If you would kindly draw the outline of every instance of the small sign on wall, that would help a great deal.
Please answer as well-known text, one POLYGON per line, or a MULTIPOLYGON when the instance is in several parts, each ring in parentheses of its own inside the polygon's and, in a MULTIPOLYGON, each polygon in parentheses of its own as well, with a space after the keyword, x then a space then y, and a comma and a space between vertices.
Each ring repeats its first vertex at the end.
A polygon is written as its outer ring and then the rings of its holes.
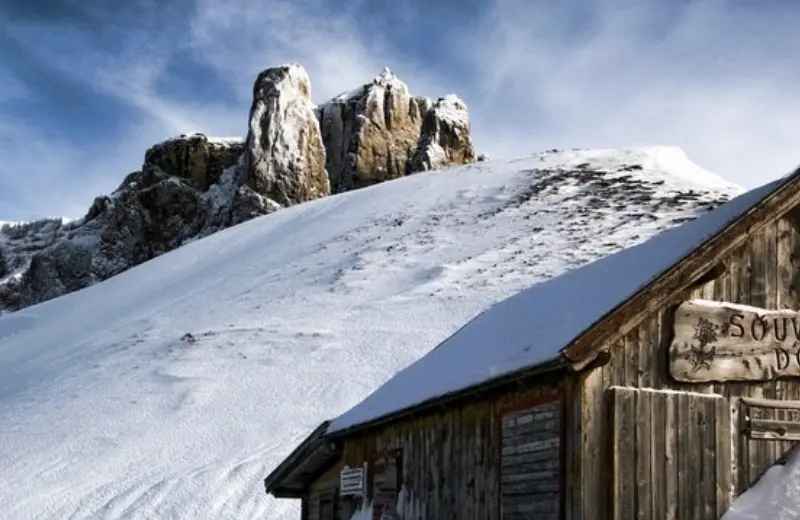
POLYGON ((800 376, 800 313, 793 310, 769 310, 729 303, 696 300, 683 302, 675 312, 674 338, 670 347, 670 373, 676 380, 685 382, 764 381, 783 376, 800 376))
POLYGON ((344 467, 340 473, 340 488, 339 492, 341 496, 356 496, 363 495, 365 490, 366 474, 366 464, 363 466, 355 468, 344 467))
POLYGON ((558 519, 561 514, 561 496, 562 458, 561 444, 563 403, 559 395, 540 402, 531 402, 528 406, 505 411, 501 417, 501 436, 500 485, 501 519, 508 520, 527 518, 558 519))

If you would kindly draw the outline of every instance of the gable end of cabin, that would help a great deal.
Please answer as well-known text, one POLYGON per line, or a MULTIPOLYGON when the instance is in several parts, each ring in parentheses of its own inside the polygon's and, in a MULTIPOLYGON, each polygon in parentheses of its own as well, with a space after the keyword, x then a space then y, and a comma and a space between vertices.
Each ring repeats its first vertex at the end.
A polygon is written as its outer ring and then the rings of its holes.
POLYGON ((800 437, 800 332, 800 210, 796 194, 792 196, 789 210, 751 223, 708 258, 707 269, 698 279, 679 287, 664 287, 663 304, 626 326, 623 335, 600 349, 604 354, 594 367, 583 371, 576 396, 580 413, 580 480, 574 506, 577 518, 623 519, 646 518, 696 518, 714 520, 721 517, 736 497, 752 486, 767 469, 782 460, 800 437))

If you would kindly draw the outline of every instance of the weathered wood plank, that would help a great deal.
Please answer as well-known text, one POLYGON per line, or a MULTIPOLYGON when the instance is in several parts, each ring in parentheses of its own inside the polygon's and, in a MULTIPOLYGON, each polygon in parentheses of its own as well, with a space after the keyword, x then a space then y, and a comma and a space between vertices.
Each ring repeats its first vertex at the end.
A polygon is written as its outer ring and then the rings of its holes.
POLYGON ((715 435, 717 444, 716 457, 715 483, 716 493, 716 518, 720 517, 729 507, 731 499, 733 477, 732 466, 732 423, 730 415, 730 404, 725 400, 720 399, 715 402, 715 435))
POLYGON ((784 219, 780 219, 777 223, 776 250, 776 257, 774 260, 777 272, 776 309, 790 308, 795 308, 795 299, 792 293, 793 268, 792 261, 793 237, 793 231, 791 225, 784 219))
MULTIPOLYGON (((775 238, 774 234, 775 224, 771 222, 759 233, 752 237, 751 252, 751 286, 750 305, 768 309, 774 309, 775 296, 770 294, 771 285, 774 286, 775 266, 775 238), (770 252, 772 256, 768 258, 770 252)), ((774 460, 778 457, 773 455, 774 444, 761 442, 756 447, 756 454, 759 466, 770 460, 774 460)), ((771 324, 773 340, 778 336, 783 335, 788 339, 794 330, 787 321, 780 319, 771 324), (784 327, 791 330, 782 331, 784 327)), ((784 349, 776 350, 774 354, 776 358, 776 368, 780 374, 784 359, 791 355, 792 342, 789 350, 784 349)), ((759 385, 759 389, 754 389, 761 397, 774 397, 774 390, 776 383, 766 385, 759 385)), ((800 372, 800 358, 796 358, 795 362, 800 372)), ((788 366, 792 365, 791 361, 786 359, 788 366)))
MULTIPOLYGON (((771 225, 766 225, 762 231, 754 235, 751 239, 750 284, 750 297, 749 304, 758 307, 767 307, 768 278, 767 267, 769 263, 766 257, 771 225)), ((774 263, 774 255, 772 260, 774 263)))
POLYGON ((652 409, 651 414, 651 447, 650 455, 652 490, 652 520, 667 518, 667 483, 666 454, 667 432, 671 429, 672 424, 667 423, 667 413, 668 397, 656 396, 651 396, 652 409))
POLYGON ((800 411, 800 400, 782 400, 748 397, 742 397, 741 401, 745 406, 756 408, 779 409, 797 410, 800 411))
POLYGON ((534 423, 510 426, 503 425, 504 435, 509 439, 513 439, 519 437, 527 437, 549 433, 560 424, 560 419, 555 419, 544 420, 534 423))
POLYGON ((676 422, 674 426, 677 432, 677 480, 679 484, 678 491, 678 519, 692 518, 690 499, 698 491, 689 480, 694 462, 689 454, 692 448, 690 443, 689 434, 691 430, 690 424, 689 397, 682 393, 675 396, 676 414, 676 422))
POLYGON ((653 420, 652 412, 653 404, 653 392, 637 392, 636 398, 635 417, 636 430, 634 440, 637 452, 635 459, 637 503, 636 520, 653 519, 652 504, 653 493, 651 475, 651 459, 649 455, 652 451, 652 432, 651 428, 653 420))
POLYGON ((637 388, 639 380, 639 359, 638 338, 636 329, 634 328, 623 337, 625 365, 625 372, 623 385, 637 388))
POLYGON ((698 517, 704 519, 717 519, 716 512, 716 453, 719 447, 719 443, 716 437, 716 400, 710 399, 703 399, 698 401, 698 411, 700 415, 699 442, 701 454, 701 473, 699 479, 700 488, 702 492, 699 496, 697 511, 698 517))
POLYGON ((608 475, 608 462, 605 458, 604 446, 606 427, 606 409, 603 397, 605 367, 600 367, 586 374, 582 374, 581 387, 582 391, 576 393, 581 397, 575 400, 580 403, 580 445, 579 456, 576 461, 579 465, 580 479, 577 492, 580 496, 580 501, 576 505, 576 511, 573 518, 580 518, 587 515, 589 511, 599 511, 598 518, 604 520, 608 514, 608 508, 605 503, 608 494, 605 487, 608 483, 608 478, 602 482, 598 481, 597 475, 608 475))
POLYGON ((747 433, 750 439, 796 441, 800 440, 800 423, 791 421, 781 420, 755 419, 750 419, 747 433))
POLYGON ((635 406, 636 392, 628 388, 613 388, 611 394, 611 401, 613 422, 611 426, 613 438, 613 479, 614 483, 612 503, 614 520, 635 520, 636 514, 635 451, 628 449, 620 449, 624 443, 630 443, 635 437, 635 406))

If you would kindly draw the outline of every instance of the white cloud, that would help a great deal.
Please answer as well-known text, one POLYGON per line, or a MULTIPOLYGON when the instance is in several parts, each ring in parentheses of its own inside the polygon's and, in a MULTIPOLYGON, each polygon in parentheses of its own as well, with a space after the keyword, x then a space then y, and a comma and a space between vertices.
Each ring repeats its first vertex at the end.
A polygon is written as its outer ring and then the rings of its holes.
POLYGON ((796 131, 800 128, 800 101, 795 94, 797 81, 792 62, 800 48, 800 41, 793 36, 798 14, 734 9, 725 1, 703 0, 692 2, 616 1, 591 4, 582 1, 533 3, 519 0, 494 0, 492 14, 480 26, 481 39, 462 34, 461 42, 472 56, 481 96, 472 106, 477 138, 492 152, 511 155, 548 147, 581 147, 665 144, 682 146, 694 161, 742 185, 754 186, 781 175, 795 166, 796 131))
MULTIPOLYGON (((93 195, 114 187, 129 170, 138 166, 146 147, 167 136, 196 130, 218 135, 244 135, 254 76, 264 68, 292 61, 301 62, 311 76, 314 101, 321 101, 369 80, 385 66, 393 68, 416 93, 433 96, 455 91, 469 103, 477 146, 492 156, 511 157, 555 147, 619 147, 654 144, 681 145, 693 161, 733 181, 753 187, 795 167, 796 132, 800 129, 800 96, 794 95, 800 76, 793 64, 800 47, 794 33, 800 14, 789 8, 748 8, 722 0, 612 0, 601 2, 578 0, 487 0, 489 15, 475 24, 444 18, 438 28, 449 43, 446 49, 430 47, 422 35, 416 49, 402 49, 352 14, 365 4, 351 1, 347 10, 333 12, 322 0, 271 0, 257 5, 245 0, 193 0, 188 33, 178 34, 158 23, 144 24, 149 30, 130 33, 120 51, 108 52, 87 47, 79 62, 52 58, 53 63, 141 110, 146 122, 131 126, 131 135, 98 158, 33 134, 16 133, 39 143, 32 146, 49 151, 46 160, 31 164, 23 154, 8 161, 55 189, 51 198, 29 191, 29 207, 45 213, 80 207, 80 214, 93 195), (176 53, 188 51, 227 83, 234 97, 210 103, 191 98, 193 93, 158 90, 176 53), (436 61, 449 56, 464 66, 455 75, 438 69, 436 61), (64 204, 64 193, 72 195, 73 204, 64 204)), ((427 16, 425 10, 402 8, 393 11, 394 21, 414 29, 413 15, 427 16)), ((9 86, 6 95, 20 95, 9 86)))
POLYGON ((3 193, 0 193, 0 204, 4 213, 20 219, 28 219, 52 216, 79 217, 84 215, 94 197, 115 189, 127 173, 141 164, 145 148, 149 145, 150 130, 133 126, 121 142, 107 150, 102 158, 91 155, 79 147, 75 147, 53 134, 48 135, 22 120, 9 118, 0 120, 0 139, 3 143, 3 177, 0 181, 3 193))
POLYGON ((407 59, 400 59, 401 54, 388 43, 355 21, 351 11, 359 5, 357 1, 350 5, 351 10, 330 13, 324 3, 312 1, 271 0, 268 6, 243 0, 220 2, 213 0, 196 0, 196 10, 191 22, 189 44, 199 57, 229 80, 239 96, 249 104, 253 82, 258 72, 268 67, 290 62, 300 63, 308 71, 312 81, 312 97, 319 102, 351 89, 377 75, 384 66, 390 66, 416 90, 426 91, 441 88, 434 80, 435 72, 407 59))

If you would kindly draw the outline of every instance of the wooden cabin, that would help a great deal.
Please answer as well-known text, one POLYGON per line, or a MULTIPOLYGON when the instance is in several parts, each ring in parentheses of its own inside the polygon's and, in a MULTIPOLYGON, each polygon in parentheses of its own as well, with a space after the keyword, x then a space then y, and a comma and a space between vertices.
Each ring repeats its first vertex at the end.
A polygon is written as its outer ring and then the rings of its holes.
POLYGON ((422 358, 401 371, 350 411, 318 428, 265 479, 266 490, 274 496, 302 500, 302 520, 347 520, 360 507, 371 506, 371 518, 400 518, 411 520, 611 519, 616 520, 717 520, 737 496, 746 490, 800 438, 800 170, 788 176, 744 194, 703 215, 634 246, 534 286, 488 309, 422 358))

